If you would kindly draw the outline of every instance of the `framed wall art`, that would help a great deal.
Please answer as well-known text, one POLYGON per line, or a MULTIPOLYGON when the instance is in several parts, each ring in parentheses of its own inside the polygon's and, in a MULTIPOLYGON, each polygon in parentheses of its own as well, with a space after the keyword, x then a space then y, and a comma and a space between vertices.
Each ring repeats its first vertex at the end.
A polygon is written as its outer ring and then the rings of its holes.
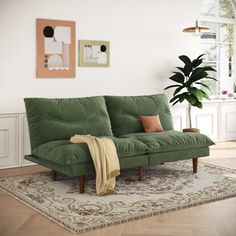
POLYGON ((109 67, 110 63, 110 45, 109 41, 100 41, 84 40, 80 40, 79 43, 79 65, 82 67, 109 67))
POLYGON ((36 78, 75 78, 75 22, 73 21, 56 20, 46 19, 36 19, 37 48, 36 78))

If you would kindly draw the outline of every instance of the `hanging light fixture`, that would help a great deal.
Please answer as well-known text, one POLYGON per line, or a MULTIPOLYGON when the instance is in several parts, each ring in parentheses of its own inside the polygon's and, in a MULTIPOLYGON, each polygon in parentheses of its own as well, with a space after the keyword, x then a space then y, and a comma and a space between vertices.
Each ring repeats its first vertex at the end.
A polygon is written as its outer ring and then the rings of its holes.
POLYGON ((209 28, 205 27, 203 27, 199 26, 198 21, 197 19, 196 22, 196 23, 194 27, 191 27, 183 29, 183 32, 192 33, 201 34, 199 33, 209 32, 210 30, 209 28))
POLYGON ((199 26, 198 17, 198 11, 199 7, 198 0, 196 0, 196 1, 197 17, 195 18, 197 18, 195 26, 191 27, 190 27, 183 29, 183 32, 190 33, 192 33, 194 35, 201 35, 202 33, 209 32, 210 30, 209 28, 205 27, 203 27, 199 26))

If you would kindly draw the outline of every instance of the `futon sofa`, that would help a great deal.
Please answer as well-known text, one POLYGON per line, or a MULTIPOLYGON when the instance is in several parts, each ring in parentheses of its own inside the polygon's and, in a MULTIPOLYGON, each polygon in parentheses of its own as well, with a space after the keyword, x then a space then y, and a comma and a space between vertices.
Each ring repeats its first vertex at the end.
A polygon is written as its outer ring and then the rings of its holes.
POLYGON ((193 159, 193 172, 197 173, 197 165, 198 157, 209 156, 209 146, 215 144, 206 136, 199 133, 184 133, 174 130, 169 105, 166 96, 162 94, 157 95, 137 96, 101 96, 81 98, 47 99, 49 98, 24 98, 29 128, 31 148, 31 155, 26 155, 25 159, 46 167, 52 169, 53 177, 55 181, 58 172, 71 177, 79 176, 80 188, 80 192, 84 193, 84 184, 85 176, 94 172, 94 166, 87 145, 83 143, 77 144, 70 143, 69 138, 76 134, 89 134, 95 136, 109 137, 113 140, 117 150, 121 170, 127 168, 138 168, 138 179, 142 180, 145 166, 151 166, 184 159, 193 159), (140 116, 149 116, 159 115, 164 132, 149 133, 145 133, 142 124, 140 120, 140 116))

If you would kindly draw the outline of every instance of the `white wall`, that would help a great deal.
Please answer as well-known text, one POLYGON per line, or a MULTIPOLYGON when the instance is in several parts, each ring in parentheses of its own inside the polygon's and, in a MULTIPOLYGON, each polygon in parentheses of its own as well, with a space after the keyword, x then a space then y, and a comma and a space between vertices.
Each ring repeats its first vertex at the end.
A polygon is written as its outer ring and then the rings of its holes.
MULTIPOLYGON (((182 32, 183 28, 193 25, 196 17, 196 0, 190 0, 74 0, 0 0, 0 112, 19 112, 24 111, 23 98, 31 96, 36 97, 77 97, 108 94, 121 95, 132 95, 158 93, 163 92, 163 88, 168 84, 168 79, 174 66, 179 63, 177 57, 182 54, 186 54, 192 57, 199 55, 199 39, 182 32), (77 75, 75 79, 35 79, 36 37, 35 18, 71 20, 76 21, 76 39, 103 40, 109 40, 111 45, 111 59, 110 68, 87 68, 77 67, 77 75)), ((76 50, 76 58, 78 54, 76 50)))

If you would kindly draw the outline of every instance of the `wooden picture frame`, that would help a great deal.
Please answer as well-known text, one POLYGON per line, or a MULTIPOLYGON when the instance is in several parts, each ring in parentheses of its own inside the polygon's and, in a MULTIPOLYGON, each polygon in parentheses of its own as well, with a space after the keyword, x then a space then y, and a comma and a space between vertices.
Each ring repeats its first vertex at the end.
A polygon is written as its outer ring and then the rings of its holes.
POLYGON ((75 64, 75 22, 73 21, 56 20, 48 19, 36 19, 37 52, 36 73, 36 78, 75 78, 76 73, 75 64))
POLYGON ((85 40, 80 40, 79 43, 79 66, 84 67, 109 67, 110 65, 110 45, 109 41, 86 40, 85 40))

